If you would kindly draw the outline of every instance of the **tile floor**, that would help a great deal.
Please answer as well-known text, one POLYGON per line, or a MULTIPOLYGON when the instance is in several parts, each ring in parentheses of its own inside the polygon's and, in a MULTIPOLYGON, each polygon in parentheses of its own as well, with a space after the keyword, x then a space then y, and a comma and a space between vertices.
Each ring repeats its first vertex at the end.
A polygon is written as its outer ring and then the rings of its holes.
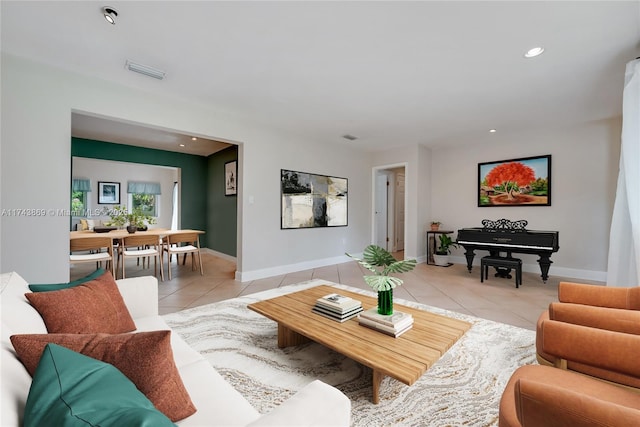
MULTIPOLYGON (((523 272, 523 283, 519 289, 515 288, 514 279, 497 278, 492 275, 481 284, 479 267, 474 267, 472 273, 467 272, 466 265, 456 264, 447 268, 421 263, 411 272, 402 274, 404 284, 393 292, 395 297, 418 302, 454 311, 534 330, 536 321, 541 311, 547 308, 550 302, 557 301, 557 286, 560 281, 572 281, 595 284, 603 283, 551 276, 546 284, 541 281, 540 274, 523 272)), ((159 282, 159 307, 161 315, 193 307, 313 279, 323 279, 364 289, 370 289, 364 282, 362 278, 366 271, 354 261, 247 282, 234 281, 235 263, 207 253, 202 253, 204 276, 191 270, 189 258, 186 266, 172 263, 172 281, 159 282)), ((127 260, 127 277, 153 274, 153 267, 145 269, 134 260, 127 260)), ((95 265, 74 266, 71 270, 71 280, 87 275, 95 265)), ((396 258, 401 258, 402 254, 396 254, 396 258)))

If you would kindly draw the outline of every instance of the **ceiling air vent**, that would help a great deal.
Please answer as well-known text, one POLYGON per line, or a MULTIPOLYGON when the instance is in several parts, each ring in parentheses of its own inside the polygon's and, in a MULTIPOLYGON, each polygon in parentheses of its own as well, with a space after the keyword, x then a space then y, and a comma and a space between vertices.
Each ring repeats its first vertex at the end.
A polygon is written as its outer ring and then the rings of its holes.
POLYGON ((163 80, 165 76, 165 72, 157 69, 128 60, 127 60, 125 64, 125 68, 131 71, 139 73, 159 80, 163 80))
POLYGON ((346 134, 342 136, 344 139, 350 140, 348 141, 353 141, 359 139, 356 136, 348 134, 346 134))

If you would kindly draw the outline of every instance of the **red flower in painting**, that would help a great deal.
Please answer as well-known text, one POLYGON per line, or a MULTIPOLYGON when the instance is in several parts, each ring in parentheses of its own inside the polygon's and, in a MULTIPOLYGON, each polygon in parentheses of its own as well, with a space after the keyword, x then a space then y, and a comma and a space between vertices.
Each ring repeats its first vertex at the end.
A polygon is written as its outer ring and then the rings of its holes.
POLYGON ((536 179, 534 169, 519 162, 510 162, 496 166, 487 174, 486 179, 487 184, 492 187, 502 187, 503 193, 507 195, 509 199, 514 199, 514 192, 518 190, 519 188, 530 184, 536 179))

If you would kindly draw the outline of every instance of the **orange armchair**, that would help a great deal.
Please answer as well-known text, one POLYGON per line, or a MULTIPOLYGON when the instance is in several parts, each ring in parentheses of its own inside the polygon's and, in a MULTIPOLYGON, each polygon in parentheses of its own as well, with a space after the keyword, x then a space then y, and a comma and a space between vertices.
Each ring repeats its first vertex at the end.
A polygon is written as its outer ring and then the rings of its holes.
POLYGON ((558 427, 633 426, 640 425, 640 394, 636 388, 640 386, 640 364, 637 359, 640 352, 640 335, 618 332, 545 319, 540 326, 542 351, 555 357, 555 367, 531 365, 518 368, 511 377, 503 393, 500 403, 499 427, 558 427), (580 373, 570 371, 571 367, 580 373))
POLYGON ((551 320, 542 321, 540 332, 543 353, 551 355, 554 360, 554 367, 581 373, 602 380, 633 389, 640 393, 640 335, 630 333, 618 332, 551 320))
POLYGON ((565 282, 560 282, 558 290, 559 303, 550 304, 549 310, 542 313, 537 322, 536 346, 538 362, 543 365, 553 366, 556 362, 555 357, 543 350, 541 328, 542 323, 547 320, 553 320, 596 328, 633 334, 640 334, 640 287, 628 288, 616 288, 565 282))
POLYGON ((586 377, 582 375, 545 366, 529 365, 518 368, 511 377, 501 398, 499 413, 499 427, 554 427, 635 426, 640 425, 640 395, 622 388, 586 377))

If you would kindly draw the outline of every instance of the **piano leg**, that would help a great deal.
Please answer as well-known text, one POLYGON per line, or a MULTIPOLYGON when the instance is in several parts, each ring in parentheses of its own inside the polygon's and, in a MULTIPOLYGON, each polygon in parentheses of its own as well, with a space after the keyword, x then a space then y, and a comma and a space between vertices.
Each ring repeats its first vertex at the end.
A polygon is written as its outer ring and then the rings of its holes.
POLYGON ((540 256, 538 262, 540 266, 541 272, 541 276, 544 283, 548 280, 548 273, 550 266, 550 265, 554 262, 550 260, 550 255, 544 254, 540 256))
POLYGON ((465 252, 467 263, 468 272, 471 273, 472 269, 472 265, 474 258, 475 254, 473 248, 466 248, 465 246, 466 251, 465 252))

